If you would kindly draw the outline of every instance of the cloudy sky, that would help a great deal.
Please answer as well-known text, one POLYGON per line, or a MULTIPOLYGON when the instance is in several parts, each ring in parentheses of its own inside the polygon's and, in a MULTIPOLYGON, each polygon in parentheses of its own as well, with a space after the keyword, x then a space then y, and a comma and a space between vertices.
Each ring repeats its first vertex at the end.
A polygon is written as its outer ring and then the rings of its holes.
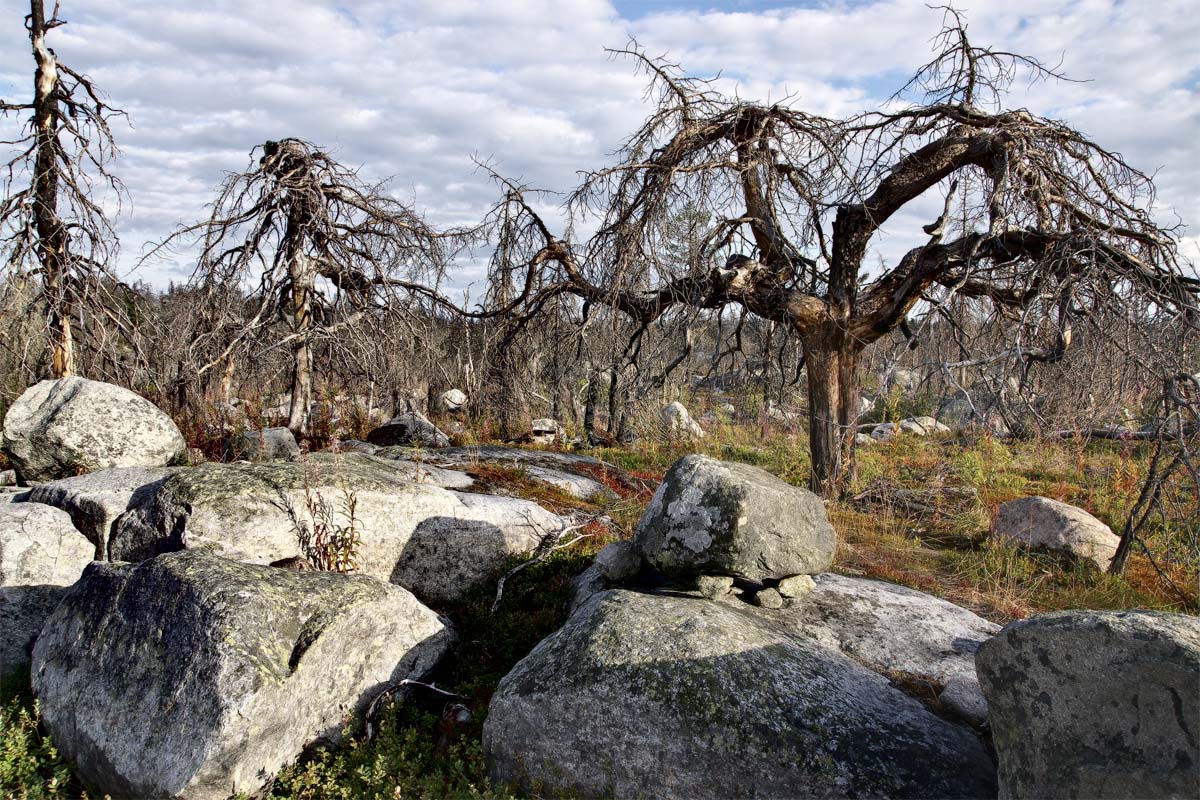
MULTIPOLYGON (((495 195, 494 187, 474 169, 472 158, 491 159, 503 173, 550 190, 567 191, 577 183, 577 171, 597 168, 644 117, 643 83, 628 61, 607 59, 605 47, 622 47, 632 36, 652 54, 666 54, 698 77, 722 73, 723 88, 748 99, 790 99, 797 107, 831 116, 870 108, 892 93, 926 58, 942 17, 919 0, 782 3, 769 0, 503 0, 483 1, 167 0, 63 0, 61 16, 70 23, 52 33, 51 44, 64 62, 89 74, 130 117, 131 126, 115 129, 123 154, 117 168, 130 197, 118 218, 124 275, 160 286, 191 274, 185 258, 134 266, 144 246, 201 217, 225 171, 245 168, 251 146, 290 135, 315 141, 374 179, 392 178, 392 189, 443 225, 478 220, 495 195)), ((1200 262, 1200 19, 1193 0, 962 0, 974 41, 1035 56, 1086 82, 1017 86, 1010 104, 1065 120, 1158 177, 1161 219, 1187 223, 1185 254, 1200 262)), ((6 0, 0 20, 0 98, 22 102, 30 96, 33 64, 21 18, 22 1, 6 0)), ((926 221, 914 217, 889 226, 883 253, 906 245, 904 226, 926 221)), ((466 266, 454 282, 464 286, 473 277, 466 266)))

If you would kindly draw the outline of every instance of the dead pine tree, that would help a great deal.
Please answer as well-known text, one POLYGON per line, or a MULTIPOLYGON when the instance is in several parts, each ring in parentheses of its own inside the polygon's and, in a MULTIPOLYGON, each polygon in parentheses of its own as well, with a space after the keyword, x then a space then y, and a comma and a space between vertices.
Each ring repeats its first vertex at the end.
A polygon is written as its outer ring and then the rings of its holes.
POLYGON ((737 309, 787 328, 801 349, 806 369, 813 490, 829 498, 841 494, 851 474, 863 351, 903 324, 911 312, 960 298, 1041 323, 1029 357, 1059 357, 1068 344, 1071 321, 1097 311, 1152 306, 1160 317, 1196 315, 1200 284, 1178 260, 1176 231, 1158 226, 1150 214, 1155 192, 1151 178, 1067 124, 1004 106, 1007 89, 1014 79, 1059 79, 1061 75, 1032 58, 974 45, 958 12, 944 8, 944 29, 935 40, 934 55, 883 109, 836 120, 805 112, 786 100, 768 105, 730 97, 633 45, 614 54, 634 61, 650 81, 651 114, 617 153, 617 164, 589 173, 567 203, 570 230, 597 230, 584 242, 550 230, 521 188, 507 183, 496 214, 507 226, 504 274, 516 286, 525 286, 513 313, 532 314, 551 293, 568 293, 621 312, 643 330, 673 310, 737 309), (940 208, 922 231, 910 231, 920 243, 877 271, 865 267, 880 228, 902 210, 923 202, 940 208), (696 263, 679 262, 665 247, 684 212, 705 224, 696 263), (512 277, 519 269, 538 276, 512 277))
POLYGON ((76 344, 81 326, 72 324, 94 315, 100 319, 101 336, 128 331, 120 303, 111 296, 119 283, 108 269, 118 244, 107 215, 94 194, 107 191, 120 199, 124 188, 108 167, 117 153, 109 122, 125 113, 111 106, 90 79, 61 61, 46 40, 51 31, 65 24, 57 1, 48 17, 44 0, 32 0, 25 20, 35 64, 32 101, 19 103, 0 100, 0 112, 5 120, 15 118, 22 124, 18 133, 2 142, 12 150, 4 165, 0 206, 0 273, 10 277, 36 275, 46 322, 52 375, 57 378, 76 373, 76 344))
POLYGON ((1148 431, 1154 438, 1153 452, 1139 496, 1130 510, 1122 530, 1121 538, 1108 570, 1112 574, 1122 574, 1135 544, 1140 546, 1156 569, 1186 602, 1189 594, 1179 589, 1161 569, 1154 554, 1139 535, 1155 515, 1163 526, 1177 526, 1180 530, 1179 543, 1185 551, 1181 559, 1194 563, 1200 555, 1200 522, 1194 517, 1200 501, 1200 458, 1196 455, 1200 447, 1200 376, 1183 373, 1164 379, 1158 412, 1148 431))
POLYGON ((436 232, 413 208, 388 195, 382 185, 364 183, 354 172, 308 141, 291 138, 268 142, 252 150, 250 169, 227 176, 207 220, 181 229, 151 251, 147 258, 165 249, 193 245, 200 249, 192 283, 207 299, 206 331, 196 336, 195 349, 216 354, 195 367, 198 375, 228 365, 231 353, 278 348, 291 350, 292 373, 288 428, 306 434, 314 392, 314 348, 320 343, 358 335, 373 317, 408 314, 416 306, 443 303, 435 289, 455 248, 469 236, 465 231, 436 232), (247 287, 250 295, 248 303, 229 302, 247 287), (217 348, 209 341, 218 334, 224 338, 217 348))

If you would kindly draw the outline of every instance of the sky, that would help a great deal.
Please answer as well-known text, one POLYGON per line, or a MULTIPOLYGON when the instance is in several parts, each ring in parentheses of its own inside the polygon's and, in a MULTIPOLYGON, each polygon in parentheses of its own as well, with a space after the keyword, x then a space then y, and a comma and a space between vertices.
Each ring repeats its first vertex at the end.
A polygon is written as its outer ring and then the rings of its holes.
MULTIPOLYGON (((526 2, 246 0, 63 0, 60 16, 69 24, 52 32, 49 42, 63 62, 89 75, 130 118, 113 130, 123 154, 114 166, 128 193, 115 222, 121 241, 118 274, 159 287, 185 280, 193 269, 185 255, 142 262, 144 247, 203 217, 225 172, 246 169, 252 146, 291 135, 316 142, 371 181, 389 179, 391 190, 441 226, 477 222, 498 194, 474 163, 477 158, 532 186, 565 193, 579 183, 578 173, 612 164, 611 154, 647 115, 644 80, 627 60, 611 59, 605 51, 635 40, 653 55, 665 55, 696 77, 721 76, 719 87, 744 99, 787 102, 812 113, 839 116, 876 107, 927 59, 943 15, 918 0, 783 3, 766 0, 530 0, 526 2)), ((1184 256, 1200 262, 1200 17, 1192 0, 964 0, 955 6, 966 15, 973 42, 1037 57, 1082 82, 1016 85, 1008 105, 1066 121, 1157 178, 1160 221, 1185 223, 1184 256)), ((33 62, 22 21, 23 1, 4 0, 0 14, 0 99, 24 103, 32 93, 33 62)), ((875 246, 886 261, 922 239, 918 227, 931 219, 920 204, 890 221, 875 246)), ((477 264, 464 263, 451 280, 460 289, 479 277, 477 264)), ((13 134, 15 121, 0 119, 0 133, 13 134)))

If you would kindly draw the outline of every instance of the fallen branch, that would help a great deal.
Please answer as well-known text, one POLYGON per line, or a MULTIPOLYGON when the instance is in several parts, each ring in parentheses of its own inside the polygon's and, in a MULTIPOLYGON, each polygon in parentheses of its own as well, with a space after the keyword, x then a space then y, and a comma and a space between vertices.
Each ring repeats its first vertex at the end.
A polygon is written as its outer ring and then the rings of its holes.
POLYGON ((977 490, 970 487, 939 487, 923 489, 906 489, 884 484, 875 484, 851 499, 856 502, 874 502, 901 508, 918 515, 934 515, 949 510, 949 506, 956 505, 963 508, 968 508, 978 503, 979 497, 977 490))
POLYGON ((553 552, 564 549, 596 534, 593 533, 580 533, 564 542, 563 539, 570 534, 585 528, 594 522, 604 521, 612 522, 607 513, 597 513, 558 530, 544 533, 531 558, 515 567, 499 579, 495 599, 491 607, 491 613, 495 614, 501 604, 505 585, 510 578, 532 565, 543 561, 553 552))
POLYGON ((466 700, 464 696, 441 689, 434 684, 421 682, 409 679, 403 679, 388 686, 377 695, 368 706, 365 715, 366 737, 369 742, 375 734, 375 729, 372 722, 378 708, 381 703, 402 689, 421 688, 428 690, 445 697, 466 700))

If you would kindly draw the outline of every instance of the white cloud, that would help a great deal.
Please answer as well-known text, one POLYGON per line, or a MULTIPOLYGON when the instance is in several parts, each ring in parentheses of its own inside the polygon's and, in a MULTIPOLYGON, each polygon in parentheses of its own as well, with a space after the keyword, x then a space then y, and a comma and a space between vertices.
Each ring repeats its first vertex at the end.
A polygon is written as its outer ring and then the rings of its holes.
MULTIPOLYGON (((115 130, 125 154, 118 166, 132 201, 118 220, 127 268, 147 241, 164 237, 175 225, 200 219, 224 171, 244 168, 251 147, 271 137, 298 136, 319 142, 375 180, 394 175, 394 191, 420 205, 433 221, 451 224, 479 218, 495 194, 493 185, 475 169, 472 157, 492 159, 502 171, 537 186, 565 192, 577 182, 577 171, 598 168, 644 116, 643 81, 627 60, 607 58, 603 48, 623 46, 632 35, 652 53, 666 53, 696 75, 725 74, 720 86, 744 97, 791 101, 817 113, 844 114, 876 105, 926 59, 940 16, 913 0, 826 4, 751 12, 738 2, 698 2, 698 10, 721 4, 732 11, 676 10, 625 19, 603 0, 504 2, 420 2, 273 0, 251 3, 215 0, 176 5, 138 0, 66 0, 62 15, 71 22, 51 35, 63 61, 88 72, 132 118, 134 128, 115 130)), ((1018 86, 1011 102, 1069 121, 1158 177, 1162 205, 1193 224, 1200 220, 1200 50, 1200 19, 1189 0, 1122 2, 1103 0, 977 0, 966 5, 975 40, 1036 56, 1090 82, 1018 86)), ((0 30, 0 98, 25 98, 32 80, 32 62, 18 12, 7 12, 0 30)), ((927 209, 922 206, 893 221, 878 247, 886 258, 906 247, 927 209)), ((183 263, 150 265, 137 277, 161 285, 190 271, 183 263)))

